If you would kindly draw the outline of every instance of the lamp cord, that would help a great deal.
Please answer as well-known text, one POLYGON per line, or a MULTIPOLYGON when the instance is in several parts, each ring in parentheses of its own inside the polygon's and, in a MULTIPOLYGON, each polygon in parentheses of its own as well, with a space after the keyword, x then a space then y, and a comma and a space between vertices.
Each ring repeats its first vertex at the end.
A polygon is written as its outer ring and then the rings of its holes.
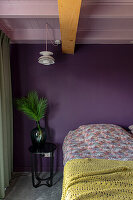
POLYGON ((46 52, 47 50, 47 22, 46 24, 46 52))
MULTIPOLYGON (((47 40, 48 28, 48 24, 46 22, 46 52, 47 50, 47 44, 48 44, 47 40)), ((54 44, 52 40, 50 40, 51 44, 54 46, 58 46, 58 44, 54 44)))

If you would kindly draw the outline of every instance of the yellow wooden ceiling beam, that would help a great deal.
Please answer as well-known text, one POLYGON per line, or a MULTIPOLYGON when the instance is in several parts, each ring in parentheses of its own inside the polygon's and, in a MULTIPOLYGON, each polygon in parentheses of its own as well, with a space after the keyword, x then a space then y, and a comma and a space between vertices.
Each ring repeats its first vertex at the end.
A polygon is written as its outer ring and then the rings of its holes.
POLYGON ((62 44, 62 52, 68 54, 74 54, 75 44, 77 29, 79 18, 80 11, 81 5, 81 1, 83 0, 58 0, 58 2, 59 17, 60 25, 61 36, 62 44))

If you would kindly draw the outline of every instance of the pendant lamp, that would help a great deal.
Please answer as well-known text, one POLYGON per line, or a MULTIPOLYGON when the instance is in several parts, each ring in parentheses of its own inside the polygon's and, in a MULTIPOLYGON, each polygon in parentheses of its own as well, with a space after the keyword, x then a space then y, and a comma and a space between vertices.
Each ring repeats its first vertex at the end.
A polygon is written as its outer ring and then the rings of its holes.
POLYGON ((48 51, 47 48, 47 37, 48 29, 48 25, 46 22, 46 51, 41 51, 40 54, 41 55, 38 59, 38 63, 45 65, 50 65, 55 63, 55 59, 51 56, 53 56, 53 52, 48 51))

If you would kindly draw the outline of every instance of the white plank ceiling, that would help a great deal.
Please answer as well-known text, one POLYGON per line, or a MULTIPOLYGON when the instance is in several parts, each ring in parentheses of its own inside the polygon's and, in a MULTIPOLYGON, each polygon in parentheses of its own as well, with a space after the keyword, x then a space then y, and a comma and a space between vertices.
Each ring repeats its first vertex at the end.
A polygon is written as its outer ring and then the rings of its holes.
MULTIPOLYGON (((81 9, 77 35, 76 43, 89 44, 122 44, 126 44, 133 43, 133 0, 93 0, 95 1, 87 0, 83 0, 81 9)), ((49 25, 49 30, 48 39, 55 40, 60 38, 60 31, 58 9, 58 0, 0 0, 0 27, 10 38, 13 43, 43 43, 45 40, 45 24, 48 23, 49 25)))

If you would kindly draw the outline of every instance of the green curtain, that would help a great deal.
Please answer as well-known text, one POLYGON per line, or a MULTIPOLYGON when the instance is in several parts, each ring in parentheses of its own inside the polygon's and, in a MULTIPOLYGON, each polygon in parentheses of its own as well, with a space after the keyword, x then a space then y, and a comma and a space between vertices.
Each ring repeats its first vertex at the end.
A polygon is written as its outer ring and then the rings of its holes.
POLYGON ((9 39, 1 30, 0 32, 0 198, 4 198, 5 194, 5 188, 9 186, 9 182, 11 178, 11 174, 13 169, 13 123, 12 104, 12 100, 11 81, 10 62, 10 48, 9 39))

